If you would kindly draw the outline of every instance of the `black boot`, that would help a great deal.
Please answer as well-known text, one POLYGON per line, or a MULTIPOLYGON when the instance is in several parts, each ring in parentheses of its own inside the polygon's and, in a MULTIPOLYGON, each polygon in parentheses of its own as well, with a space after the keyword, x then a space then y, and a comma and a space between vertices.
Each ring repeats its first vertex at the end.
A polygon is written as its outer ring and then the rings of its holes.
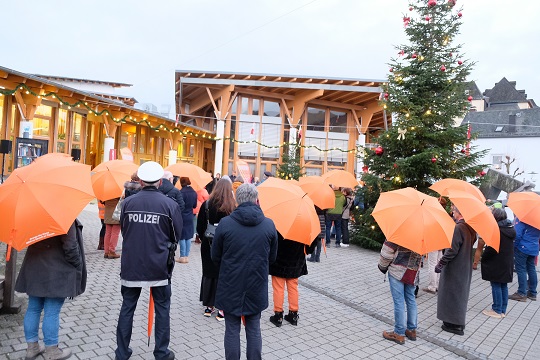
POLYGON ((277 327, 281 327, 283 319, 283 312, 275 312, 275 314, 274 315, 270 317, 270 321, 277 327))
POLYGON ((283 317, 283 318, 291 324, 295 326, 297 325, 298 317, 298 312, 296 311, 289 311, 289 313, 283 317))
POLYGON ((100 235, 99 242, 97 250, 104 250, 104 237, 101 237, 100 235))

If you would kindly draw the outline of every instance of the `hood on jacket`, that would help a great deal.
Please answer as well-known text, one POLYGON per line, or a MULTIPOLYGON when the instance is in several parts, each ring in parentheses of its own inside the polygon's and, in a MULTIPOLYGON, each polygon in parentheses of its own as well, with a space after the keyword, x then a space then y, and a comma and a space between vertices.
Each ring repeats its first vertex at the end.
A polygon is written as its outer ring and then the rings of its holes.
POLYGON ((247 202, 240 205, 232 212, 230 216, 235 220, 241 224, 245 226, 255 226, 261 223, 265 218, 265 217, 259 205, 252 203, 247 202))
POLYGON ((174 188, 174 185, 167 179, 163 178, 162 180, 162 184, 160 185, 158 189, 163 193, 166 194, 174 188))
POLYGON ((124 187, 126 190, 133 191, 140 190, 141 188, 141 184, 138 182, 131 181, 127 181, 124 183, 124 187))
POLYGON ((500 229, 502 235, 512 239, 516 237, 516 232, 513 225, 511 220, 507 219, 503 219, 497 223, 500 229))

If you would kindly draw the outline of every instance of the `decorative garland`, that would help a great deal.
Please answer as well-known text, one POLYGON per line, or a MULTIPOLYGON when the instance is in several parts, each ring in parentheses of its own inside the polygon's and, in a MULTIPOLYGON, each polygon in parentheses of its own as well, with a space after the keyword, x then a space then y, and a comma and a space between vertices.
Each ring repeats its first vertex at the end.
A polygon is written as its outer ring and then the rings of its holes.
MULTIPOLYGON (((41 98, 51 97, 55 99, 60 103, 70 109, 76 107, 80 108, 82 106, 88 110, 92 114, 99 116, 105 114, 109 116, 116 123, 126 123, 130 122, 137 125, 144 123, 152 130, 158 132, 161 130, 168 131, 172 133, 176 132, 185 135, 190 135, 195 137, 199 137, 199 134, 191 131, 183 131, 176 127, 170 128, 163 124, 153 127, 149 121, 145 119, 139 121, 128 114, 120 119, 115 118, 107 108, 101 111, 96 111, 91 108, 86 101, 80 100, 72 104, 64 100, 55 92, 49 92, 43 95, 40 95, 36 93, 24 83, 20 83, 14 90, 0 89, 0 94, 10 96, 16 93, 18 90, 23 91, 36 97, 41 98)), ((280 148, 284 146, 296 145, 301 148, 312 148, 321 152, 338 151, 345 153, 351 153, 351 152, 363 154, 364 150, 364 147, 359 145, 352 149, 331 148, 327 149, 323 149, 315 145, 304 145, 286 142, 273 146, 264 144, 256 140, 243 141, 228 137, 221 138, 209 136, 204 133, 200 137, 217 141, 224 140, 222 141, 229 140, 241 144, 246 144, 253 143, 266 148, 280 148)))

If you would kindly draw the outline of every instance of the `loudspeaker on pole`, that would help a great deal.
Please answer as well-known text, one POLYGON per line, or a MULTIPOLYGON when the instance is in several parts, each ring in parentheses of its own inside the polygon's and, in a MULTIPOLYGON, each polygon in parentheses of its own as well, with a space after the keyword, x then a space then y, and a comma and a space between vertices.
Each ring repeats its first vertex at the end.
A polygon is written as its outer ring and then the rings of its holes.
POLYGON ((72 157, 74 161, 79 161, 81 157, 81 149, 76 148, 72 148, 74 149, 71 149, 71 157, 72 157))
POLYGON ((12 143, 12 141, 10 140, 0 140, 0 153, 3 154, 7 154, 11 153, 12 143))

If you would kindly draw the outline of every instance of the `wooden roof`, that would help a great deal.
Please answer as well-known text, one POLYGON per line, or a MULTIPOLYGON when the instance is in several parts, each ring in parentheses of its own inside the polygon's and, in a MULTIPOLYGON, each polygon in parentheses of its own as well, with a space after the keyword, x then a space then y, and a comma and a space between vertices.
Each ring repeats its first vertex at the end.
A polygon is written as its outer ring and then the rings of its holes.
POLYGON ((235 92, 255 97, 294 100, 296 96, 311 90, 323 90, 321 95, 308 101, 308 106, 319 107, 327 107, 360 111, 370 108, 376 110, 369 125, 369 130, 384 127, 383 116, 383 109, 378 104, 379 98, 384 80, 306 76, 267 74, 239 73, 181 70, 177 70, 175 74, 176 108, 177 113, 181 113, 180 104, 190 104, 207 92, 206 88, 218 90, 222 89, 233 84, 235 92))
POLYGON ((121 83, 117 82, 101 81, 99 80, 83 79, 67 77, 54 76, 50 75, 34 74, 35 76, 54 81, 58 81, 75 82, 93 84, 105 85, 110 86, 115 88, 124 87, 129 87, 134 86, 131 84, 121 83))

